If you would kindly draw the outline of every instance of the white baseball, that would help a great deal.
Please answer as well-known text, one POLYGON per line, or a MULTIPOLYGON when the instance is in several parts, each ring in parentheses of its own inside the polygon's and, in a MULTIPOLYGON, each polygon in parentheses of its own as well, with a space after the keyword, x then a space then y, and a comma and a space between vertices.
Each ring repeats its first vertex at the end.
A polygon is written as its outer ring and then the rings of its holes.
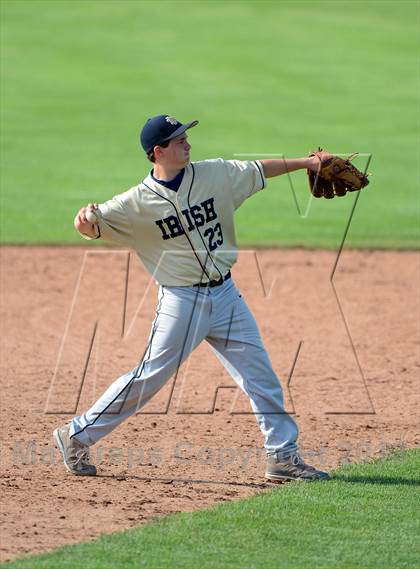
POLYGON ((85 214, 85 216, 88 222, 93 223, 97 223, 98 219, 95 213, 96 212, 90 211, 92 210, 87 210, 85 214))

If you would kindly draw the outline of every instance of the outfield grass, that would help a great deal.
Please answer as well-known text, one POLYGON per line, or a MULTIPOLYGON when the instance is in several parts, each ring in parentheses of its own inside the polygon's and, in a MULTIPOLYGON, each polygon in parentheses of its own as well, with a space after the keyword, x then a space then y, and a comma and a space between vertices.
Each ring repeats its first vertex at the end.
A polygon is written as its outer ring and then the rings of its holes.
MULTIPOLYGON (((262 1, 200 2, 115 0, 57 1, 1 0, 1 243, 83 243, 71 227, 74 213, 88 201, 103 201, 139 182, 150 167, 138 148, 138 130, 148 116, 165 111, 183 120, 200 119, 200 124, 190 135, 195 160, 211 157, 263 157, 267 154, 303 155, 320 144, 334 152, 371 152, 372 183, 360 198, 348 237, 348 246, 414 248, 418 243, 419 183, 418 44, 418 1, 262 1)), ((238 213, 238 239, 242 245, 298 245, 336 247, 341 238, 354 198, 317 202, 306 219, 298 215, 286 176, 272 182, 270 190, 248 201, 238 213)), ((293 174, 298 198, 304 210, 309 195, 304 172, 293 174)))
POLYGON ((135 529, 104 536, 93 542, 63 548, 49 554, 12 562, 6 566, 12 569, 142 569, 160 569, 178 567, 185 569, 249 569, 253 568, 336 569, 357 569, 389 567, 393 569, 412 569, 417 566, 420 554, 419 541, 419 492, 420 450, 396 453, 384 460, 366 464, 346 466, 336 471, 333 480, 328 482, 290 484, 243 501, 223 504, 213 508, 188 514, 177 514, 135 529))

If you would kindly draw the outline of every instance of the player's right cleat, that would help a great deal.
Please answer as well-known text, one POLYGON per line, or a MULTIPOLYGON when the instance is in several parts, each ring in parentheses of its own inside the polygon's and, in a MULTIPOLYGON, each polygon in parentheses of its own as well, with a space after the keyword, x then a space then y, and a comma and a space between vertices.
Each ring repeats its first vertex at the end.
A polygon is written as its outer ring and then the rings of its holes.
POLYGON ((298 453, 295 453, 286 458, 281 458, 276 455, 269 455, 267 465, 265 476, 268 480, 281 482, 288 481, 295 481, 299 480, 304 481, 327 480, 331 478, 329 474, 305 463, 298 453))
POLYGON ((54 430, 53 436, 55 442, 63 457, 64 463, 67 469, 73 474, 83 476, 95 476, 97 471, 95 466, 90 463, 89 450, 89 446, 85 445, 74 438, 70 438, 69 433, 70 425, 65 425, 54 430))

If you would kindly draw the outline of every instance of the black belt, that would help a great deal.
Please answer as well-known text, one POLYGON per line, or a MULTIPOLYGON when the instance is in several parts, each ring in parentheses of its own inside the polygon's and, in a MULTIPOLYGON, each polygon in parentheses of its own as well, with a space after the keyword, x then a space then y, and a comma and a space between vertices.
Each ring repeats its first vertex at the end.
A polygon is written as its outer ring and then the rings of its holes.
POLYGON ((207 287, 211 288, 214 287, 219 286, 231 278, 231 272, 229 271, 224 277, 218 280, 212 280, 207 282, 203 282, 192 285, 193 286, 203 287, 207 287))

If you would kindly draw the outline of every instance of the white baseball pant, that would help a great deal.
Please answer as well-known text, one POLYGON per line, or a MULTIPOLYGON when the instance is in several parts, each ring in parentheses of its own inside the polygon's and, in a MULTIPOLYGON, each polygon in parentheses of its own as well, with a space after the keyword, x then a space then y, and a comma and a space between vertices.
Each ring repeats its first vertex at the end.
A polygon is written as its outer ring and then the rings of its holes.
POLYGON ((89 410, 72 420, 70 434, 84 444, 93 445, 146 404, 168 381, 196 347, 205 339, 238 385, 250 398, 251 406, 264 437, 267 453, 279 452, 285 456, 297 450, 296 440, 298 435, 298 428, 292 417, 285 412, 282 389, 264 346, 254 317, 231 279, 212 289, 195 286, 185 287, 160 287, 157 309, 145 354, 136 368, 118 378, 93 405, 89 410))

